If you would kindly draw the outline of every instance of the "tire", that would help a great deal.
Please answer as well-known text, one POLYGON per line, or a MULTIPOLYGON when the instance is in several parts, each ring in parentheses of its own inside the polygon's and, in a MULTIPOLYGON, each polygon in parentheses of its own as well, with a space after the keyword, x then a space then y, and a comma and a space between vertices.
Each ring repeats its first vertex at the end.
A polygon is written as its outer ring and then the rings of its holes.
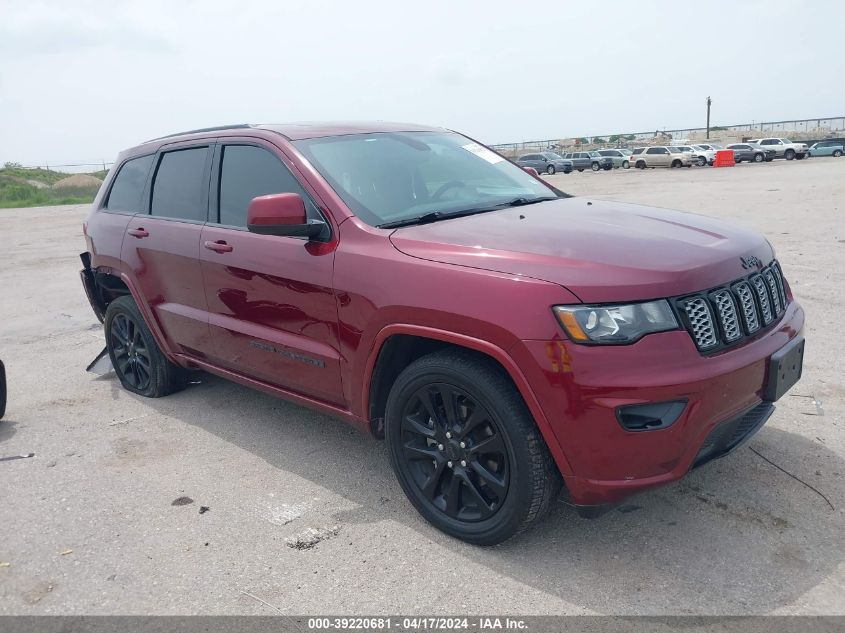
POLYGON ((591 165, 592 171, 596 172, 600 170, 601 169, 600 165, 596 162, 593 162, 591 165))
POLYGON ((697 162, 700 167, 703 167, 707 165, 707 160, 705 156, 699 156, 697 162))
POLYGON ((548 165, 548 166, 546 169, 546 173, 549 175, 554 175, 556 170, 555 171, 555 167, 552 165, 548 165))
POLYGON ((636 168, 641 169, 645 169, 646 167, 646 165, 644 161, 637 161, 635 165, 636 168))
POLYGON ((605 171, 610 171, 614 168, 613 167, 612 163, 607 165, 602 168, 605 171))
POLYGON ((837 158, 842 156, 843 152, 839 150, 835 150, 832 154, 833 157, 837 157, 837 158))
POLYGON ((582 168, 578 168, 578 171, 579 173, 584 171, 584 169, 582 168))
POLYGON ((798 160, 803 160, 806 156, 806 154, 796 154, 795 157, 798 160))
POLYGON ((672 168, 680 168, 682 165, 681 161, 677 159, 673 160, 670 166, 672 168))
POLYGON ((502 368, 485 357, 464 350, 442 350, 417 359, 398 376, 389 394, 385 416, 385 432, 391 464, 406 495, 423 517, 440 530, 462 540, 479 545, 496 545, 526 529, 546 513, 559 488, 561 479, 543 439, 518 391, 502 368), (479 443, 489 448, 483 453, 473 450, 479 443), (447 416, 443 402, 451 403, 451 415, 447 416), (475 419, 472 430, 462 431, 475 419))
POLYGON ((0 361, 0 419, 2 419, 5 414, 6 405, 7 401, 7 388, 5 368, 3 363, 4 362, 0 361))
POLYGON ((795 157, 795 151, 791 149, 787 149, 784 155, 787 161, 788 160, 793 160, 795 157))
POLYGON ((131 296, 122 296, 110 303, 105 313, 104 324, 107 349, 114 369, 123 387, 129 391, 147 397, 162 397, 183 389, 187 383, 187 371, 169 361, 160 350, 139 309, 131 296))
POLYGON ((624 160, 622 163, 622 168, 624 169, 628 169, 630 168, 630 164, 628 160, 624 160))
POLYGON ((754 162, 759 163, 763 162, 764 158, 765 158, 763 154, 758 153, 754 155, 754 162))

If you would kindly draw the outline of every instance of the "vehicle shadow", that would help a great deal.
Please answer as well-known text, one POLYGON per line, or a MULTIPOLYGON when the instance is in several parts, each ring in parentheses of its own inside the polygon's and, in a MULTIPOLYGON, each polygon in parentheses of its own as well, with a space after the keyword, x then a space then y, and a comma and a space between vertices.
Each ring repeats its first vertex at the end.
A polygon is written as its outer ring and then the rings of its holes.
POLYGON ((493 548, 474 547, 450 538, 427 524, 406 500, 390 468, 383 443, 366 437, 342 422, 203 373, 202 383, 164 400, 143 400, 155 408, 166 406, 167 412, 263 459, 275 469, 308 479, 357 505, 332 517, 338 524, 372 524, 386 520, 400 522, 459 555, 537 589, 599 613, 764 613, 792 603, 832 574, 845 558, 845 533, 839 508, 845 501, 841 474, 845 472, 844 460, 820 443, 767 425, 748 445, 827 494, 836 511, 814 492, 755 455, 748 447, 690 473, 683 481, 636 497, 599 519, 584 520, 560 502, 545 520, 511 541, 493 548), (710 605, 691 610, 684 605, 710 605))

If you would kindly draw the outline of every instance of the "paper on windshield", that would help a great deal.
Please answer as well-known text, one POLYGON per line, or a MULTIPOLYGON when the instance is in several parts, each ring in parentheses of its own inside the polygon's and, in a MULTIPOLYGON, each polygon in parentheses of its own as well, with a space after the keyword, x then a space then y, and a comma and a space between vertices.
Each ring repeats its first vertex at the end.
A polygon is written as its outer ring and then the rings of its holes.
POLYGON ((476 143, 470 143, 461 147, 465 150, 476 155, 489 163, 494 164, 503 161, 504 159, 494 152, 476 143))

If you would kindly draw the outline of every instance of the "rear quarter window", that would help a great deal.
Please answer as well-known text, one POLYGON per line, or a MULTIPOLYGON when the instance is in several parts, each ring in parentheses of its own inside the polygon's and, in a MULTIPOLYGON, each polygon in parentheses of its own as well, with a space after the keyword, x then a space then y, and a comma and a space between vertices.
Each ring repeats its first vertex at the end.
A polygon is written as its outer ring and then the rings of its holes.
POLYGON ((113 211, 141 212, 142 197, 151 165, 155 156, 151 154, 126 161, 120 168, 109 192, 104 208, 113 211))

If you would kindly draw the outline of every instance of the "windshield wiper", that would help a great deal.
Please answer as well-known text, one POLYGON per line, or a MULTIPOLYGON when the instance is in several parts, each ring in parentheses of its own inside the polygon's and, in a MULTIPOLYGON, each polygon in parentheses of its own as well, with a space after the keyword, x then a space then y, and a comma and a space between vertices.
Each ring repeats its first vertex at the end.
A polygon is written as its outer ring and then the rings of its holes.
POLYGON ((544 197, 532 198, 518 197, 509 201, 490 206, 466 209, 453 212, 446 212, 436 211, 413 217, 394 221, 377 225, 380 228, 397 228, 408 226, 425 224, 445 219, 449 219, 482 213, 510 207, 521 206, 556 199, 556 197, 544 197))

